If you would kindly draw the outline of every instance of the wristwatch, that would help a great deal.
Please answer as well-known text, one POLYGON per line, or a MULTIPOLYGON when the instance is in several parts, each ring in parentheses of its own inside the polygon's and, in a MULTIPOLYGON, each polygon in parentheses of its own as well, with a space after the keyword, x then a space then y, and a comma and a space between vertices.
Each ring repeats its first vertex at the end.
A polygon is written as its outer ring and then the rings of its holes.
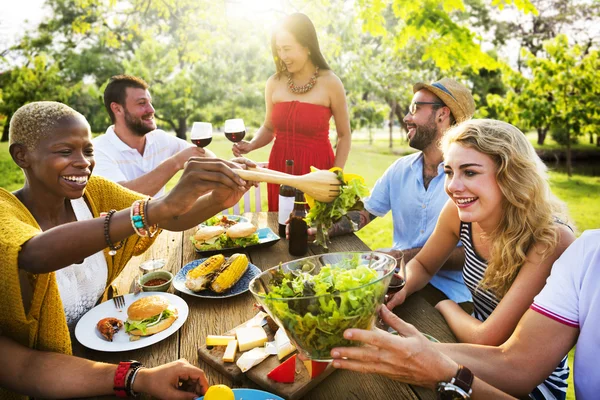
POLYGON ((461 365, 459 365, 458 371, 455 377, 452 378, 450 382, 441 382, 437 384, 437 394, 439 400, 464 400, 469 399, 472 392, 471 388, 474 378, 473 373, 467 368, 461 365))

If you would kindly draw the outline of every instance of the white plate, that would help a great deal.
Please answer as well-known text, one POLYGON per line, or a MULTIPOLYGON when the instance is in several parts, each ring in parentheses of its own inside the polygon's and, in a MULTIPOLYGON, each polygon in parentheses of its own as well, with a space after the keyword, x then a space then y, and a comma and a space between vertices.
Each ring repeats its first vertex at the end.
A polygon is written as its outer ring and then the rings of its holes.
POLYGON ((189 308, 186 302, 180 297, 169 293, 147 292, 143 292, 137 295, 131 294, 124 295, 125 305, 121 310, 117 309, 113 301, 110 300, 100 304, 89 311, 80 319, 75 328, 75 337, 81 344, 88 348, 95 350, 109 352, 117 352, 133 350, 149 346, 158 342, 168 337, 174 333, 183 325, 187 318, 189 313, 189 308), (129 341, 129 334, 126 333, 124 327, 115 334, 112 342, 108 341, 100 334, 96 328, 97 323, 103 318, 112 317, 118 318, 124 323, 127 318, 127 308, 135 301, 143 297, 151 296, 152 295, 158 295, 166 297, 169 301, 178 311, 178 317, 175 321, 168 329, 153 335, 142 337, 136 341, 129 341))

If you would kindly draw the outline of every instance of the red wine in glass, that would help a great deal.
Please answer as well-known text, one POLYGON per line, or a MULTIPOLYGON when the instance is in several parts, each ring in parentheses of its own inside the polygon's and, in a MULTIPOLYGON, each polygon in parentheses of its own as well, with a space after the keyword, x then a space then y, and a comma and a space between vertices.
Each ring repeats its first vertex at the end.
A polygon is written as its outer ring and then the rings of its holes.
POLYGON ((235 143, 240 142, 244 137, 246 132, 245 125, 242 119, 229 119, 225 121, 224 129, 224 133, 227 139, 235 143))
POLYGON ((226 132, 224 133, 227 139, 231 141, 236 143, 241 141, 245 136, 246 131, 242 131, 240 132, 226 132))
POLYGON ((203 148, 209 145, 212 141, 212 137, 208 138, 200 139, 192 139, 191 142, 197 146, 203 148))
POLYGON ((191 141, 197 146, 202 148, 210 144, 212 140, 212 124, 205 122, 194 122, 192 127, 191 136, 191 141))

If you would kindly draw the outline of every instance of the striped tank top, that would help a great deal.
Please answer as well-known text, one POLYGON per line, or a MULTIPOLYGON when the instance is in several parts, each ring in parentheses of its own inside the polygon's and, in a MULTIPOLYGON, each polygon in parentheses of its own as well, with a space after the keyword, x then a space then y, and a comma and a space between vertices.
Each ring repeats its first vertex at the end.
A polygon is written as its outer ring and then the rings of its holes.
MULTIPOLYGON (((471 223, 467 223, 461 222, 460 233, 460 237, 464 247, 465 253, 465 261, 463 269, 463 277, 465 283, 472 295, 474 307, 473 316, 483 322, 490 316, 500 301, 493 292, 477 287, 483 279, 487 266, 487 261, 480 257, 476 252, 473 245, 471 223)), ((568 364, 568 356, 565 356, 551 375, 528 396, 532 399, 539 400, 545 399, 550 400, 564 400, 566 397, 567 385, 568 387, 567 379, 570 372, 568 364)))

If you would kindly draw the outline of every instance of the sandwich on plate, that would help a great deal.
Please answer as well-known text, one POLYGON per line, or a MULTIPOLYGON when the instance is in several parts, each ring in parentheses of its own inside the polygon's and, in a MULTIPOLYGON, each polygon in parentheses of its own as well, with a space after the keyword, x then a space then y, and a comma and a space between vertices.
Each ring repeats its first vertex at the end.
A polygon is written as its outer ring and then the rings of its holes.
POLYGON ((127 310, 128 318, 124 324, 126 332, 135 336, 148 336, 165 330, 171 326, 178 317, 178 310, 170 303, 166 297, 158 295, 154 295, 142 298, 132 303, 127 310))
POLYGON ((226 233, 232 245, 231 247, 244 247, 255 244, 259 244, 259 239, 257 234, 254 232, 258 231, 256 226, 249 222, 242 222, 234 225, 227 229, 226 233))
POLYGON ((223 234, 225 233, 225 228, 221 226, 201 226, 196 232, 192 238, 192 241, 195 247, 200 251, 219 250, 223 248, 227 247, 227 236, 223 234))
POLYGON ((226 229, 222 226, 217 225, 213 226, 201 226, 191 238, 192 243, 198 251, 212 251, 231 248, 245 247, 259 243, 259 238, 256 233, 257 227, 247 221, 241 223, 237 223, 226 229))

